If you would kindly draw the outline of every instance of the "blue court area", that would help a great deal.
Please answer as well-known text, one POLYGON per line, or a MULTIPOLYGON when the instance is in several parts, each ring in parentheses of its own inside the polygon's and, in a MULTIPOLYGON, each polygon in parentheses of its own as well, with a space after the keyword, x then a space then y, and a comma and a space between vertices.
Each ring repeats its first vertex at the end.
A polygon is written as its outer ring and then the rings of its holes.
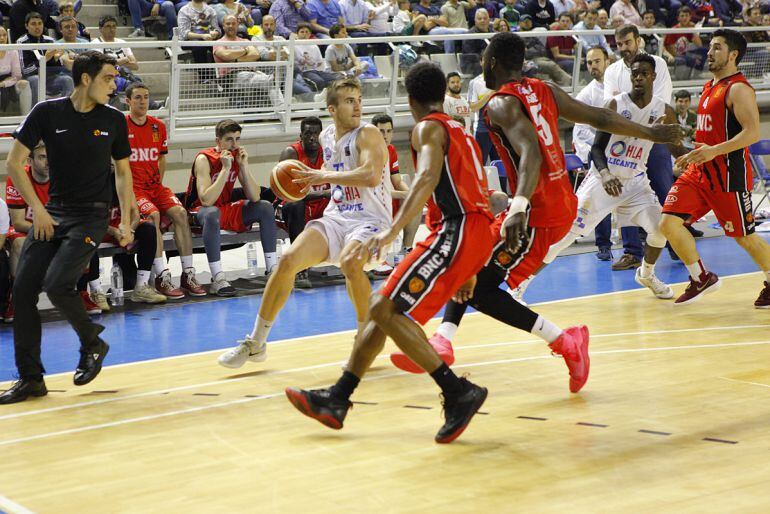
MULTIPOLYGON (((105 365, 111 365, 193 353, 229 347, 251 330, 262 296, 252 295, 239 298, 225 299, 210 302, 169 304, 135 313, 113 313, 100 317, 107 330, 101 335, 112 346, 105 365)), ((525 298, 529 304, 639 288, 631 271, 612 272, 608 262, 599 262, 593 252, 559 258, 541 274, 528 290, 525 298)), ((356 328, 355 315, 344 286, 294 291, 276 322, 269 339, 274 340, 317 335, 356 328)), ((77 362, 79 344, 77 338, 66 322, 52 322, 43 325, 43 361, 48 374, 73 371, 77 362)), ((756 265, 734 242, 724 236, 698 240, 698 247, 707 266, 721 276, 757 271, 756 265)), ((13 379, 16 371, 13 362, 13 334, 10 326, 4 326, 0 331, 0 381, 13 379)), ((664 250, 656 268, 659 277, 669 283, 687 281, 687 271, 681 263, 672 261, 664 250)), ((761 288, 758 282, 756 291, 746 291, 747 309, 761 288)))

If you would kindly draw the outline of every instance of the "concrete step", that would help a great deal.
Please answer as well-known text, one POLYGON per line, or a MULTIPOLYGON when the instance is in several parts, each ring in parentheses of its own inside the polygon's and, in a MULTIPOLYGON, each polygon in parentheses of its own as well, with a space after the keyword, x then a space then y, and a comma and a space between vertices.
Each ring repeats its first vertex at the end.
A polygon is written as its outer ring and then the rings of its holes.
MULTIPOLYGON (((84 4, 78 15, 78 21, 79 21, 87 26, 98 26, 98 23, 101 18, 106 15, 112 15, 117 17, 119 25, 123 24, 121 17, 118 16, 118 6, 115 4, 84 4)), ((94 34, 98 35, 98 31, 94 34)))
POLYGON ((139 63, 140 67, 137 73, 143 75, 149 73, 164 73, 170 78, 171 65, 169 61, 163 60, 165 61, 140 61, 139 63))
POLYGON ((132 50, 137 59, 141 63, 147 61, 162 61, 166 60, 166 51, 162 48, 136 48, 132 50))
POLYGON ((140 64, 140 69, 137 73, 145 84, 151 89, 153 98, 159 100, 165 98, 168 94, 170 77, 169 73, 148 73, 142 72, 140 64))

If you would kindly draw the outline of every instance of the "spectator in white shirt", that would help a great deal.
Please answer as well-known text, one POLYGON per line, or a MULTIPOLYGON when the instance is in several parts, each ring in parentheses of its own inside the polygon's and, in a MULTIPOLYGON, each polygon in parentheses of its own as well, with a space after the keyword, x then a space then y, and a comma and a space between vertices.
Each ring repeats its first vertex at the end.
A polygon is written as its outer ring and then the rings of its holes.
MULTIPOLYGON (((317 45, 301 45, 295 47, 295 69, 299 72, 306 83, 313 84, 317 91, 323 91, 328 84, 343 77, 341 73, 333 72, 328 70, 320 49, 317 45)), ((297 30, 297 40, 309 40, 312 34, 312 27, 307 23, 299 23, 297 30)))
MULTIPOLYGON (((368 63, 359 61, 352 48, 349 44, 334 44, 327 47, 325 58, 329 67, 332 71, 344 74, 350 76, 358 76, 368 69, 368 63)), ((334 39, 344 39, 348 37, 347 32, 345 27, 340 25, 333 25, 329 30, 330 37, 334 39)))
MULTIPOLYGON (((419 14, 411 12, 411 4, 410 0, 398 0, 398 11, 394 16, 392 24, 393 33, 397 35, 420 35, 428 18, 423 14, 419 14)), ((417 46, 422 46, 418 44, 417 46)))
POLYGON ((393 32, 392 24, 388 21, 398 13, 397 0, 372 0, 365 2, 370 12, 370 20, 371 30, 376 33, 389 34, 393 32))
POLYGON ((455 72, 451 72, 446 76, 447 82, 447 89, 443 106, 444 112, 456 120, 462 122, 465 126, 466 130, 471 133, 472 126, 471 115, 472 115, 468 101, 461 96, 462 84, 460 73, 455 72))
POLYGON ((561 14, 566 12, 572 16, 576 10, 576 3, 572 0, 551 0, 551 2, 554 7, 555 16, 557 20, 561 14))

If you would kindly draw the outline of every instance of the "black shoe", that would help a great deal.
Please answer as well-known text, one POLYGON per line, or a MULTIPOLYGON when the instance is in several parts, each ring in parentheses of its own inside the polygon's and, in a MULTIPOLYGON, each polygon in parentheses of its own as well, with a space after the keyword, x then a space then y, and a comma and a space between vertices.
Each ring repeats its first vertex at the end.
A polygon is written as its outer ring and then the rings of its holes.
POLYGON ((307 271, 299 271, 295 277, 295 281, 294 286, 296 288, 300 288, 304 289, 313 287, 310 281, 308 276, 307 271))
POLYGON ((672 261, 678 261, 682 260, 680 258, 673 249, 674 248, 669 248, 669 254, 672 261))
POLYGON ((43 379, 38 381, 29 379, 21 378, 8 390, 0 395, 0 404, 9 404, 18 403, 27 400, 30 396, 37 397, 41 397, 47 395, 47 389, 43 379))
POLYGON ((74 375, 74 384, 77 386, 85 385, 92 381, 101 371, 103 362, 109 350, 109 345, 100 338, 97 338, 97 343, 89 349, 85 351, 81 350, 81 357, 74 375))
POLYGON ((330 389, 305 390, 294 388, 286 388, 285 393, 292 405, 303 414, 316 420, 328 427, 339 430, 343 427, 343 422, 349 409, 352 408, 352 402, 338 399, 330 394, 330 389))
POLYGON ((613 257, 612 255, 611 248, 609 247, 599 247, 599 249, 596 255, 598 260, 603 261, 611 261, 613 257))
POLYGON ((690 233, 694 238, 699 238, 703 237, 704 233, 703 231, 697 229, 690 225, 685 225, 685 227, 690 233))
POLYGON ((463 378, 460 378, 466 388, 464 393, 458 397, 453 399, 445 398, 443 402, 444 414, 446 421, 434 438, 436 442, 444 444, 452 442, 463 433, 472 418, 483 404, 488 394, 488 389, 476 385, 463 378))

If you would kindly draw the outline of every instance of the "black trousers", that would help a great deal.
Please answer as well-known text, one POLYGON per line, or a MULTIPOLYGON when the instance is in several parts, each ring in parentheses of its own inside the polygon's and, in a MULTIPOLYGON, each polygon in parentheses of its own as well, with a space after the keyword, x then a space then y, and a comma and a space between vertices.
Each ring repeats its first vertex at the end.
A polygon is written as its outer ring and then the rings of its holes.
POLYGON ((281 215, 286 225, 290 240, 292 242, 301 234, 304 229, 306 224, 305 219, 305 203, 303 199, 296 202, 285 202, 281 208, 281 215))
POLYGON ((78 335, 81 343, 81 354, 89 351, 104 327, 91 321, 76 291, 76 284, 104 236, 108 225, 108 208, 61 208, 48 205, 47 210, 58 224, 50 241, 37 240, 34 236, 34 228, 29 232, 22 250, 13 289, 14 303, 16 312, 14 324, 14 343, 16 364, 20 378, 38 379, 45 372, 41 359, 41 322, 37 305, 40 292, 45 291, 53 304, 66 318, 78 335))

